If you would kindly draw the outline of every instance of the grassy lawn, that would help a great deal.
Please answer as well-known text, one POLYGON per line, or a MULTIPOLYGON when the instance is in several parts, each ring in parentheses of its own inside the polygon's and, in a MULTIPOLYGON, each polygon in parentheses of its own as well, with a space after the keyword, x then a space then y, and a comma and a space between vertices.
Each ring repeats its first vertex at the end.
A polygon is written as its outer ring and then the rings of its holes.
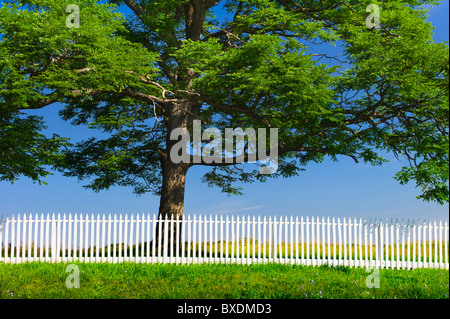
POLYGON ((188 265, 160 264, 138 264, 134 263, 116 264, 94 263, 90 264, 75 263, 79 270, 79 288, 66 288, 66 279, 73 272, 65 272, 68 264, 32 263, 23 264, 0 264, 0 299, 20 299, 24 298, 43 299, 71 298, 82 299, 88 298, 153 299, 287 299, 295 298, 332 299, 449 299, 449 270, 436 269, 394 270, 382 268, 379 272, 379 288, 368 288, 366 284, 375 274, 363 268, 294 266, 275 264, 262 265, 212 264, 188 265))

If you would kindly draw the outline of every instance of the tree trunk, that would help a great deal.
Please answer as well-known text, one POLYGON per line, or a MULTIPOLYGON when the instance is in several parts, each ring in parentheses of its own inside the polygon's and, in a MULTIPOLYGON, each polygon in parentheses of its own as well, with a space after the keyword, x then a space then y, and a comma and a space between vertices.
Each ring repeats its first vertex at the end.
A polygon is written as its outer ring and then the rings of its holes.
MULTIPOLYGON (((165 162, 166 166, 163 172, 163 176, 162 191, 160 201, 159 214, 158 219, 165 220, 177 220, 181 221, 183 216, 185 185, 186 176, 188 167, 186 164, 171 164, 170 159, 165 162)), ((155 234, 156 246, 157 248, 159 243, 159 238, 161 238, 161 247, 163 248, 165 243, 170 254, 170 247, 173 246, 173 252, 175 252, 176 247, 176 243, 181 241, 181 223, 172 222, 167 225, 167 227, 164 227, 164 222, 160 223, 158 221, 155 234), (177 230, 177 226, 179 226, 179 230, 177 230), (167 229, 167 235, 165 232, 167 229)))
MULTIPOLYGON (((162 162, 162 175, 163 179, 162 184, 158 219, 177 219, 181 221, 183 217, 184 200, 186 176, 191 163, 174 163, 170 157, 170 151, 174 145, 179 141, 177 140, 170 140, 170 135, 173 129, 180 128, 187 128, 192 125, 196 114, 201 106, 198 103, 192 103, 174 104, 167 108, 167 114, 165 121, 167 127, 166 150, 166 155, 162 162)), ((175 252, 175 247, 176 243, 181 241, 181 222, 177 231, 176 223, 169 223, 167 230, 167 234, 165 234, 164 223, 158 223, 157 226, 155 236, 157 247, 159 238, 161 238, 161 247, 164 247, 164 237, 167 236, 167 247, 170 252, 170 246, 173 245, 173 252, 175 252), (179 238, 176 235, 178 231, 179 238), (170 240, 173 236, 173 241, 170 240)))

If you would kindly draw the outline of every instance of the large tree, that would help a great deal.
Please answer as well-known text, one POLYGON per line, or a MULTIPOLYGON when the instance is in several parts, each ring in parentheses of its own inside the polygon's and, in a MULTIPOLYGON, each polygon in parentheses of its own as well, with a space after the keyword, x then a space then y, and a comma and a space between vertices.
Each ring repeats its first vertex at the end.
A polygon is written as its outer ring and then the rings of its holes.
MULTIPOLYGON (((56 165, 65 175, 91 180, 86 187, 99 191, 116 185, 133 186, 136 193, 151 192, 160 196, 159 214, 182 216, 186 174, 193 165, 202 165, 212 167, 202 180, 231 194, 241 193, 237 183, 250 182, 297 175, 309 161, 320 162, 327 156, 336 159, 343 156, 377 165, 385 161, 381 155, 390 152, 410 162, 395 176, 402 184, 414 180, 422 190, 421 198, 441 203, 448 202, 449 156, 448 45, 432 41, 433 26, 425 22, 426 12, 421 5, 439 4, 430 0, 342 0, 241 1, 183 0, 112 0, 102 4, 87 0, 3 0, 4 4, 0 11, 0 114, 1 118, 0 177, 11 180, 31 170, 26 158, 35 158, 38 163, 56 165), (272 174, 259 174, 260 157, 253 163, 241 164, 236 160, 219 163, 202 158, 195 160, 193 151, 188 163, 174 161, 169 152, 180 142, 170 134, 180 127, 193 133, 194 120, 200 120, 203 128, 278 128, 278 169, 272 174), (65 140, 58 137, 48 138, 41 134, 42 119, 22 115, 23 110, 47 108, 58 102, 63 105, 60 115, 75 125, 86 125, 107 134, 105 138, 91 138, 60 152, 65 140), (15 151, 11 144, 27 148, 27 139, 30 144, 44 145, 39 149, 42 161, 33 152, 25 154, 17 163, 9 157, 15 151), (379 26, 375 12, 366 10, 371 3, 380 7, 379 26), (75 9, 65 10, 70 3, 79 7, 79 28, 75 9), (21 120, 27 124, 23 140, 21 120)), ((30 174, 36 178, 45 173, 41 167, 30 174)), ((247 163, 251 158, 247 146, 243 160, 247 163)))

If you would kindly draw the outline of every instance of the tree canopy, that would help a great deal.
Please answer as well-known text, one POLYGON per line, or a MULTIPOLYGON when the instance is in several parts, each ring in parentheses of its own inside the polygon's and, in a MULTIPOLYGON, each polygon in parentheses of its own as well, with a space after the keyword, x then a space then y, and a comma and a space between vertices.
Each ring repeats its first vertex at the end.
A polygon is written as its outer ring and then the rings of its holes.
POLYGON ((68 176, 92 179, 86 187, 99 191, 117 185, 133 187, 136 193, 150 192, 161 196, 160 214, 182 214, 186 171, 194 165, 210 166, 211 170, 203 176, 203 181, 230 194, 241 194, 240 182, 264 181, 269 178, 297 176, 308 162, 322 162, 327 155, 336 161, 341 155, 377 166, 386 161, 380 154, 388 152, 410 163, 394 176, 401 184, 413 181, 422 189, 421 198, 428 201, 449 202, 449 159, 448 44, 433 42, 433 26, 425 21, 427 15, 423 5, 436 5, 440 1, 402 0, 370 1, 364 0, 217 1, 209 0, 110 0, 102 4, 87 0, 4 0, 0 11, 0 143, 0 178, 12 181, 22 174, 37 180, 49 173, 42 166, 52 165, 68 176), (278 128, 278 170, 273 174, 258 174, 258 163, 248 164, 207 162, 173 163, 168 153, 177 141, 170 138, 172 129, 182 127, 193 133, 193 120, 200 120, 204 128, 278 128), (85 125, 108 134, 108 139, 91 138, 71 146, 60 136, 46 137, 41 132, 44 124, 41 118, 23 115, 23 110, 47 108, 58 101, 64 105, 60 116, 75 125, 85 125), (66 7, 72 3, 79 7, 79 27, 68 27, 66 7), (379 26, 369 28, 366 22, 370 14, 366 9, 371 3, 380 7, 379 26))

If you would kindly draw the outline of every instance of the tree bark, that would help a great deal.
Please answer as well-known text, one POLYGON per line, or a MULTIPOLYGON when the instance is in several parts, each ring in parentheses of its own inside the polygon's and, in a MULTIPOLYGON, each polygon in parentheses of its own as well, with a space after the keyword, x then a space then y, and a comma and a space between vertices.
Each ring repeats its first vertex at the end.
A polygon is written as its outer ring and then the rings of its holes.
MULTIPOLYGON (((166 146, 166 150, 165 155, 161 161, 163 182, 162 182, 160 202, 158 219, 165 220, 178 219, 180 222, 183 218, 184 200, 186 177, 188 170, 192 163, 174 163, 170 157, 170 150, 179 141, 170 139, 171 131, 177 128, 187 128, 191 126, 200 108, 200 104, 192 102, 187 102, 183 103, 173 103, 167 106, 166 111, 165 121, 167 129, 166 146)), ((181 223, 179 223, 179 230, 177 230, 177 222, 170 223, 166 229, 164 227, 164 222, 160 223, 158 221, 154 238, 158 247, 159 237, 162 240, 161 247, 164 247, 164 239, 167 235, 167 244, 166 246, 169 250, 172 244, 174 253, 176 243, 181 241, 181 223), (167 234, 164 233, 167 229, 167 234), (178 232, 178 239, 176 235, 178 232)))

